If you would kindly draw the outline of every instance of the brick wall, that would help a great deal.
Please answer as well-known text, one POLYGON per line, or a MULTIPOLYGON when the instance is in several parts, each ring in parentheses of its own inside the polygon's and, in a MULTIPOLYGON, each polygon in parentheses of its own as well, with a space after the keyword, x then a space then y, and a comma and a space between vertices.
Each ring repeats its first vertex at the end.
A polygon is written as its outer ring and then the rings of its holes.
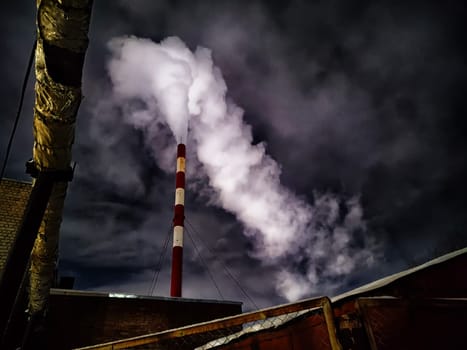
POLYGON ((52 350, 67 349, 102 343, 129 337, 137 336, 233 315, 241 313, 241 303, 224 301, 201 300, 180 298, 148 297, 123 298, 117 297, 112 297, 105 293, 100 293, 66 290, 52 289, 46 323, 46 337, 47 349, 52 350))
POLYGON ((21 222, 24 210, 31 191, 31 183, 23 182, 3 178, 0 183, 0 280, 2 274, 9 250, 15 238, 18 226, 21 222))

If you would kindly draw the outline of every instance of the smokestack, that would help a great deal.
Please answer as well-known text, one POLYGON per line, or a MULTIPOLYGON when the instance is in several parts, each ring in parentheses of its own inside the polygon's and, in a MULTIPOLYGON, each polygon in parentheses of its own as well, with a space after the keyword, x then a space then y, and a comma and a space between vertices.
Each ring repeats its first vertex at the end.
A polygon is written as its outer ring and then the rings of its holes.
POLYGON ((182 283, 182 272, 183 250, 184 211, 185 183, 185 158, 186 150, 184 144, 180 143, 177 147, 177 157, 176 180, 175 200, 173 226, 173 249, 172 262, 171 285, 171 291, 170 293, 171 297, 181 297, 182 283))

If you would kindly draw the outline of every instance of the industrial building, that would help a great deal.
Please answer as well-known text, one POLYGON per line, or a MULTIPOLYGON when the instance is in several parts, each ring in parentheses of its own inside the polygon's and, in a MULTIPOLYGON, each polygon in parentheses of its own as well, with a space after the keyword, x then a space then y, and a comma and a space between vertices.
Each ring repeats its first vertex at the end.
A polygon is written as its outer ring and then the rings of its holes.
POLYGON ((225 349, 262 350, 285 349, 379 349, 460 349, 465 347, 467 343, 465 328, 467 324, 467 281, 465 274, 467 263, 467 249, 461 249, 408 270, 395 274, 335 297, 322 297, 305 300, 294 303, 157 333, 81 348, 91 350, 152 348, 183 349, 225 349), (219 335, 216 339, 208 341, 209 337, 219 335), (236 333, 234 327, 241 327, 236 333))
MULTIPOLYGON (((395 274, 335 297, 321 297, 242 314, 240 303, 225 301, 154 297, 79 291, 54 288, 50 289, 49 310, 45 323, 45 341, 48 349, 144 349, 168 348, 173 349, 404 349, 422 348, 427 349, 449 349, 460 348, 467 343, 467 335, 464 331, 467 321, 467 280, 464 275, 467 268, 467 247, 408 270, 395 274)), ((31 184, 4 178, 0 185, 0 226, 1 242, 0 261, 3 269, 8 251, 13 241, 31 190, 31 184)), ((20 341, 26 320, 17 313, 12 324, 14 330, 13 339, 20 341)))
MULTIPOLYGON (((41 343, 44 347, 38 347, 36 339, 30 348, 62 349, 70 349, 144 334, 150 332, 156 332, 242 313, 242 303, 231 301, 205 300, 180 298, 140 296, 115 293, 92 292, 57 288, 51 288, 49 293, 47 315, 42 322, 41 343)), ((32 188, 32 184, 4 178, 0 183, 0 283, 2 279, 9 252, 17 237, 17 231, 21 224, 23 216, 32 188)), ((13 309, 1 349, 15 349, 22 343, 28 323, 25 312, 27 305, 26 283, 23 282, 17 292, 18 298, 13 309)), ((55 278, 52 286, 68 288, 73 286, 55 278)))
POLYGON ((37 42, 35 46, 36 98, 34 110, 34 140, 33 159, 27 165, 27 171, 34 179, 34 185, 0 177, 0 332, 2 349, 214 349, 457 349, 467 347, 467 277, 467 249, 456 251, 422 265, 382 279, 335 297, 324 296, 242 314, 241 303, 230 301, 187 299, 181 297, 184 200, 184 145, 178 146, 171 298, 77 291, 59 287, 54 271, 62 212, 68 182, 72 180, 71 156, 76 116, 81 100, 81 82, 83 65, 88 42, 88 30, 92 5, 91 0, 69 1, 37 0, 37 42))

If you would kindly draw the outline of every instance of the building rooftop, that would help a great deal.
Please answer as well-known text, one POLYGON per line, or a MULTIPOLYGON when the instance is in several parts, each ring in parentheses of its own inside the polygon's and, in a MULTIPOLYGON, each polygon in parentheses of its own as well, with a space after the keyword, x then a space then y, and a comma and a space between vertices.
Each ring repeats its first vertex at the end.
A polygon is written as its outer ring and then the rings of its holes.
POLYGON ((179 298, 159 296, 152 296, 129 294, 122 293, 104 292, 89 291, 66 289, 53 288, 49 291, 51 295, 59 296, 88 297, 112 298, 123 299, 138 299, 142 300, 163 301, 167 302, 188 303, 200 303, 219 304, 223 304, 242 305, 242 302, 237 301, 221 300, 207 299, 185 298, 179 298))
MULTIPOLYGON (((185 344, 190 344, 191 348, 202 350, 215 348, 238 349, 256 348, 261 349, 272 349, 272 342, 287 339, 319 348, 333 349, 337 348, 335 323, 345 331, 350 322, 356 311, 368 324, 368 332, 372 332, 387 340, 400 342, 399 338, 391 335, 401 331, 404 336, 426 332, 417 328, 425 318, 438 327, 437 331, 431 334, 435 342, 439 340, 444 341, 445 331, 436 321, 453 313, 459 316, 467 307, 466 299, 467 281, 464 277, 467 264, 467 247, 442 256, 420 265, 378 280, 332 298, 325 297, 308 299, 288 304, 170 330, 83 348, 88 350, 110 349, 114 346, 127 349, 126 345, 151 344, 167 344, 175 349, 185 349, 185 344), (208 339, 213 334, 224 334, 200 344, 197 340, 204 337, 208 339), (387 315, 397 318, 379 317, 381 309, 387 315), (248 347, 263 341, 266 342, 258 347, 248 347), (416 324, 406 323, 415 317, 416 324), (401 325, 407 325, 406 329, 395 329, 401 325), (382 330, 377 327, 383 323, 386 328, 382 330), (419 300, 414 305, 410 304, 410 300, 419 300), (416 314, 408 314, 414 310, 418 310, 416 314)), ((447 344, 453 344, 459 339, 452 336, 447 344)))

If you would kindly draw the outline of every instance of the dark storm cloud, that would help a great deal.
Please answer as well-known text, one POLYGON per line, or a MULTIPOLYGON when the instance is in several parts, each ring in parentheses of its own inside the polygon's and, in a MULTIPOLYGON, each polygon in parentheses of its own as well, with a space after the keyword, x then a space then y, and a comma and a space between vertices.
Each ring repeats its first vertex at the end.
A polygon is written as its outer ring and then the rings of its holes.
MULTIPOLYGON (((2 118, 0 118, 0 154, 2 161, 5 154, 19 99, 21 88, 29 57, 34 41, 35 27, 34 6, 27 6, 23 7, 15 2, 4 7, 0 15, 0 29, 3 35, 0 42, 2 85, 0 83, 0 93, 2 104, 2 118)), ((13 146, 14 153, 11 158, 5 175, 9 177, 27 179, 24 173, 24 162, 30 158, 32 147, 31 135, 32 131, 33 77, 33 72, 26 91, 23 111, 17 133, 17 137, 14 141, 13 146)))
MULTIPOLYGON (((252 125, 255 141, 267 141, 267 150, 282 166, 282 180, 288 187, 312 201, 315 189, 362 195, 364 214, 370 227, 369 234, 385 243, 385 259, 375 269, 348 276, 347 287, 353 286, 466 245, 465 187, 466 165, 464 157, 467 131, 462 91, 466 88, 465 52, 461 48, 461 24, 464 12, 462 2, 362 2, 350 4, 342 1, 235 2, 142 1, 117 1, 112 6, 96 0, 94 7, 83 84, 85 98, 79 113, 74 157, 78 164, 75 180, 70 186, 62 232, 60 265, 63 273, 76 274, 78 287, 143 294, 147 292, 164 238, 171 221, 173 179, 163 171, 172 167, 170 154, 159 154, 155 160, 138 133, 122 121, 111 124, 93 117, 96 101, 105 100, 108 84, 104 66, 108 53, 105 48, 108 39, 125 34, 161 39, 168 35, 178 35, 193 48, 200 44, 212 49, 215 63, 221 68, 229 89, 229 96, 246 110, 245 120, 252 125)), ((187 200, 188 219, 205 234, 204 239, 228 265, 260 305, 269 305, 283 300, 274 291, 273 271, 250 256, 252 245, 241 233, 242 228, 230 214, 202 205, 208 197, 193 193, 187 200)), ((5 83, 1 87, 3 117, 0 122, 0 147, 4 152, 34 31, 34 5, 24 2, 2 12, 1 68, 5 83)), ((31 132, 32 90, 30 86, 7 175, 22 178, 23 164, 30 156, 32 141, 31 132)), ((187 247, 186 296, 217 298, 216 294, 192 248, 187 247)), ((218 260, 204 250, 204 255, 227 298, 246 300, 233 283, 226 277, 218 260)), ((167 295, 169 263, 167 259, 157 290, 167 295)), ((170 132, 161 130, 161 148, 171 148, 170 132)))
MULTIPOLYGON (((333 188, 353 192, 363 190, 368 213, 380 210, 380 221, 374 220, 378 230, 388 233, 396 249, 411 263, 425 259, 435 250, 445 251, 465 244, 465 236, 452 228, 465 223, 458 200, 453 199, 466 191, 459 174, 466 173, 462 147, 451 147, 452 142, 464 145, 462 131, 466 125, 455 115, 462 114, 459 90, 466 82, 465 58, 457 43, 461 17, 455 16, 456 7, 433 5, 378 4, 354 9, 332 2, 294 2, 284 10, 283 16, 276 14, 280 27, 261 6, 251 5, 248 9, 232 6, 208 13, 202 7, 190 12, 201 27, 197 39, 212 49, 230 85, 230 94, 246 108, 249 120, 269 143, 268 149, 283 166, 285 181, 309 194, 312 188, 333 188), (447 204, 457 225, 450 225, 440 213, 447 204), (453 240, 439 240, 439 230, 449 230, 453 240), (429 221, 425 219, 425 212, 433 216, 429 221), (424 246, 415 247, 420 240, 424 246), (459 186, 446 186, 453 182, 459 186), (380 176, 378 168, 386 175, 380 176)), ((178 19, 187 26, 184 33, 190 38, 190 22, 178 19)))

